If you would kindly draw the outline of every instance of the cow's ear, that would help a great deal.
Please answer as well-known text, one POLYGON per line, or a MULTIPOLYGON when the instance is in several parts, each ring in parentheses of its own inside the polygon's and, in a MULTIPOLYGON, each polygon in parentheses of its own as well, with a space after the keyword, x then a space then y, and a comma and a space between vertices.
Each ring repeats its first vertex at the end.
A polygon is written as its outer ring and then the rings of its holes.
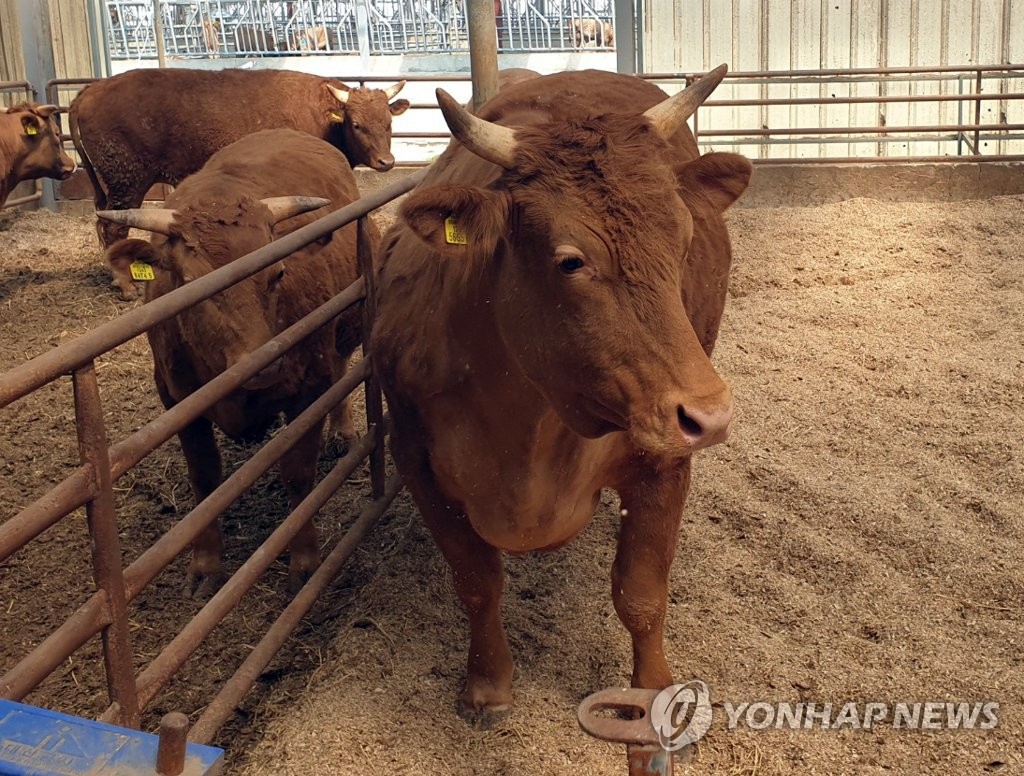
POLYGON ((140 262, 164 269, 170 269, 164 259, 154 249, 150 242, 139 239, 132 238, 119 240, 109 247, 106 254, 107 262, 116 270, 121 270, 123 275, 127 276, 130 272, 130 264, 140 262))
POLYGON ((432 249, 443 255, 458 258, 493 254, 500 236, 506 232, 510 205, 508 193, 466 186, 447 185, 429 187, 412 192, 401 205, 400 215, 414 233, 432 249))
POLYGON ((21 116, 21 122, 24 134, 30 136, 39 135, 43 128, 43 120, 39 117, 32 113, 27 113, 21 116))
POLYGON ((405 99, 400 99, 394 101, 389 104, 389 108, 392 116, 397 116, 406 112, 410 106, 410 102, 405 99))
POLYGON ((725 210, 735 202, 747 187, 753 170, 752 164, 746 157, 732 153, 713 152, 704 155, 693 161, 677 167, 675 171, 681 189, 686 193, 693 193, 701 196, 720 212, 725 210))

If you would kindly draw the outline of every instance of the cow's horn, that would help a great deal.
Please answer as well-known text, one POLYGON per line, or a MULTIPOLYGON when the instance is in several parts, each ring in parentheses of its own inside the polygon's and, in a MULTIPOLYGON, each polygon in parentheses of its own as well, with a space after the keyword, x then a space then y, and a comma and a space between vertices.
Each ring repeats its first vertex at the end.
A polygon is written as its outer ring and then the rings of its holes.
POLYGON ((388 101, 392 100, 404 87, 407 81, 403 80, 383 90, 388 101))
POLYGON ((285 196, 281 197, 265 198, 260 201, 271 211, 272 223, 276 224, 283 220, 321 207, 330 203, 330 200, 324 198, 300 196, 285 196))
POLYGON ((644 115, 651 121, 655 128, 663 138, 669 138, 681 127, 714 90, 723 79, 728 69, 727 64, 722 64, 702 77, 683 91, 659 103, 646 111, 644 115))
POLYGON ((171 225, 177 214, 174 209, 143 208, 132 209, 96 211, 97 217, 110 221, 143 230, 167 235, 171 235, 171 225))
POLYGON ((52 104, 47 104, 43 105, 39 105, 36 109, 41 115, 49 116, 49 115, 57 112, 60 110, 59 106, 52 104))
POLYGON ((334 97, 342 104, 347 104, 349 95, 348 92, 348 86, 343 90, 327 82, 326 86, 334 97))
POLYGON ((468 150, 484 159, 507 169, 514 169, 514 161, 517 144, 512 129, 479 118, 471 114, 456 102, 445 90, 438 88, 436 92, 438 103, 446 122, 452 133, 468 150))

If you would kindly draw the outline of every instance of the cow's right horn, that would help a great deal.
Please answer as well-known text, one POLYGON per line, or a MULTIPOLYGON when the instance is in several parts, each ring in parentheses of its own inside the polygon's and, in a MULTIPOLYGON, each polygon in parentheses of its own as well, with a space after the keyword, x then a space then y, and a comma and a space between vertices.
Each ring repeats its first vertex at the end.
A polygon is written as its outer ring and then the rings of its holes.
POLYGON ((644 115, 650 120, 662 138, 668 139, 681 127, 722 81, 729 68, 725 63, 706 74, 683 91, 661 102, 645 111, 644 115))
POLYGON ((147 231, 170 235, 172 223, 177 214, 174 209, 141 208, 135 209, 97 211, 96 216, 106 220, 147 231))
POLYGON ((275 224, 283 220, 321 207, 330 204, 330 200, 324 198, 300 196, 285 196, 281 197, 265 198, 260 201, 271 211, 272 223, 275 224))
POLYGON ((468 150, 484 159, 507 169, 513 169, 517 144, 512 129, 476 117, 463 108, 445 90, 438 88, 436 93, 439 106, 452 133, 468 150))
POLYGON ((403 80, 383 90, 388 101, 392 100, 404 87, 407 81, 403 80))

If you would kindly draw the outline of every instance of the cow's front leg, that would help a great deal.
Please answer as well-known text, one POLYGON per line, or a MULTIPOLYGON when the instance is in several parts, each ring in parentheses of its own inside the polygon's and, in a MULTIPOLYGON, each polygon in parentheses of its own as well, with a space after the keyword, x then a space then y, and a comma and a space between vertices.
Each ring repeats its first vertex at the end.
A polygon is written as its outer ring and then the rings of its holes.
POLYGON ((616 555, 612 571, 612 590, 614 605, 620 619, 631 635, 634 661, 632 687, 659 689, 672 685, 673 680, 664 652, 664 625, 667 605, 669 573, 674 555, 682 512, 690 482, 690 459, 679 466, 661 471, 637 470, 630 482, 619 488, 623 511, 616 555))
MULTIPOLYGON (((317 464, 322 440, 323 426, 322 421, 308 431, 293 448, 281 458, 279 466, 280 475, 289 496, 290 507, 293 511, 311 491, 316 476, 317 464)), ((299 530, 289 545, 289 572, 288 591, 294 593, 300 589, 320 564, 319 550, 315 526, 312 517, 299 530)))
POLYGON ((399 445, 393 445, 394 457, 429 529, 452 571, 454 587, 467 612, 470 628, 470 642, 465 686, 458 703, 458 712, 465 721, 477 729, 488 729, 504 720, 511 711, 513 663, 502 621, 500 610, 504 579, 501 553, 478 536, 463 511, 443 496, 435 485, 426 456, 403 451, 399 445))
MULTIPOLYGON (((188 469, 195 500, 198 505, 219 486, 222 476, 222 465, 211 422, 201 416, 179 432, 179 438, 188 469)), ((192 554, 186 585, 186 593, 198 600, 209 598, 222 584, 225 577, 222 560, 223 540, 218 517, 199 534, 193 543, 192 554)))

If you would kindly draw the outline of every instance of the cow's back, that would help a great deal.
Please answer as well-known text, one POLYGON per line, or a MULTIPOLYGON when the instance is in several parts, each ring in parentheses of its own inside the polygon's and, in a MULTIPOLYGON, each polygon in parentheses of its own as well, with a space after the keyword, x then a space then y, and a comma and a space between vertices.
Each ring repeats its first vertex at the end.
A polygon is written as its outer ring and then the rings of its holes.
POLYGON ((88 85, 73 102, 70 110, 76 143, 102 175, 116 174, 115 166, 146 167, 157 172, 157 178, 174 184, 201 168, 214 152, 249 134, 269 128, 291 128, 320 137, 325 137, 326 96, 318 76, 283 70, 246 71, 238 70, 207 71, 184 69, 151 69, 131 71, 88 85))

